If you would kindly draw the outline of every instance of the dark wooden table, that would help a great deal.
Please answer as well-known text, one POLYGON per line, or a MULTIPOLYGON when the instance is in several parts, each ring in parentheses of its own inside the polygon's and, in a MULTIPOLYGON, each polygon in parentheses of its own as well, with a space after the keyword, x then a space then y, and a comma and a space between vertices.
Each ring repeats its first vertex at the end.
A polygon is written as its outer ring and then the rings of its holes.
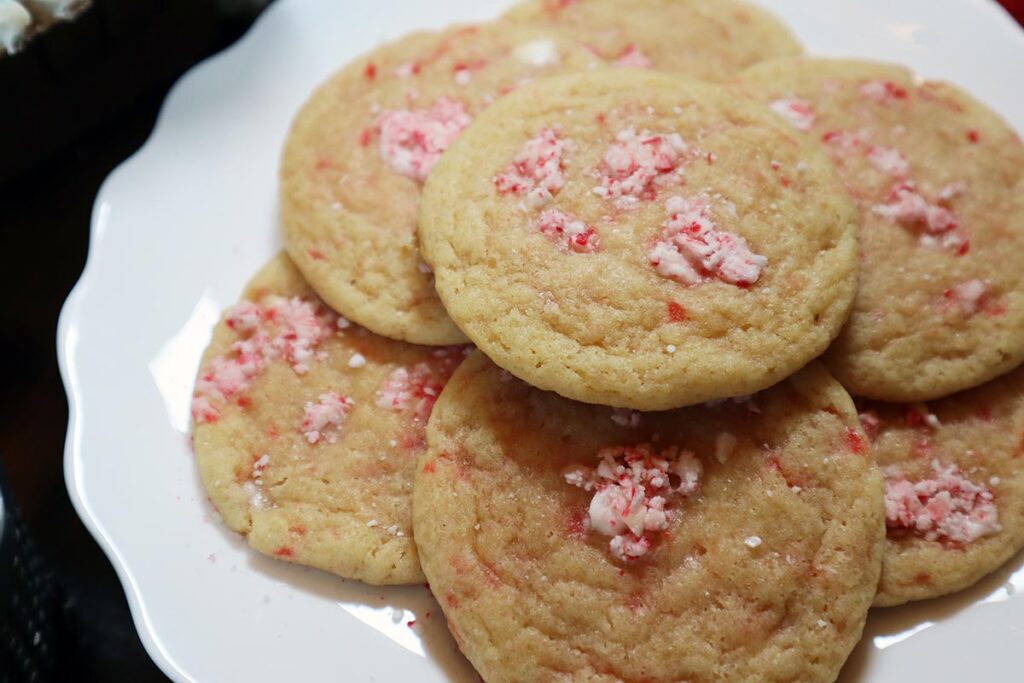
MULTIPOLYGON (((0 273, 0 290, 6 293, 0 316, 0 455, 27 524, 69 593, 71 605, 83 630, 76 649, 66 663, 65 676, 80 681, 165 681, 146 655, 132 626, 124 595, 111 567, 72 510, 64 485, 61 466, 68 410, 54 355, 56 320, 63 301, 80 274, 87 253, 89 219, 95 194, 106 175, 141 145, 149 135, 165 94, 177 75, 190 64, 230 44, 247 26, 252 16, 225 22, 208 41, 195 47, 190 59, 122 110, 60 150, 44 164, 0 186, 0 252, 4 257, 0 273)), ((1003 5, 1024 24, 1024 0, 1003 0, 1003 5)))

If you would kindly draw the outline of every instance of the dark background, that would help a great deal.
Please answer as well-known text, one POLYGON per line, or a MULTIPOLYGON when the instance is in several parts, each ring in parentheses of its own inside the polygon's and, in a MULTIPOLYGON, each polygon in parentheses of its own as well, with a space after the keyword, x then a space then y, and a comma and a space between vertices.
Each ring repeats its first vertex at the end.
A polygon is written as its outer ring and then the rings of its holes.
MULTIPOLYGON (((56 675, 62 681, 166 681, 145 653, 133 627, 124 595, 112 568, 73 511, 64 486, 61 466, 68 410, 55 358, 56 319, 61 305, 80 274, 87 252, 90 215, 94 198, 105 175, 146 141, 168 88, 191 65, 231 44, 246 31, 267 0, 95 0, 95 6, 74 25, 58 26, 34 41, 16 60, 0 58, 0 289, 5 295, 0 311, 0 455, 13 495, 30 532, 61 585, 61 605, 74 633, 63 642, 64 652, 56 675)), ((1019 19, 1024 19, 1024 0, 1004 0, 1003 4, 1019 19)))

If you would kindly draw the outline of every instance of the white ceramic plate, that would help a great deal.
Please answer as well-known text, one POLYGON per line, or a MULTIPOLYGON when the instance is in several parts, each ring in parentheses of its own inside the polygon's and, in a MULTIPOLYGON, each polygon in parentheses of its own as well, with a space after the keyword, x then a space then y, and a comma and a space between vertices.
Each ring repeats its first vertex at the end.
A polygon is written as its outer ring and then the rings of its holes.
MULTIPOLYGON (((314 86, 338 66, 382 41, 410 30, 496 16, 509 0, 362 0, 358 2, 278 0, 239 44, 191 71, 170 93, 150 141, 107 179, 95 203, 88 266, 64 307, 59 326, 59 357, 72 408, 65 458, 67 484, 78 512, 111 559, 125 587, 138 630, 151 656, 170 677, 179 681, 477 681, 476 676, 456 650, 425 587, 378 589, 268 559, 253 552, 218 522, 201 489, 189 449, 189 398, 198 363, 220 310, 235 301, 246 280, 280 247, 276 222, 276 172, 279 151, 291 117, 314 86)), ((907 63, 926 76, 953 80, 992 105, 1020 130, 1024 130, 1024 32, 991 0, 766 0, 815 54, 870 57, 907 63)), ((1024 633, 1023 558, 1017 557, 1007 568, 961 596, 873 614, 864 640, 844 673, 844 682, 1020 680, 1020 644, 1024 633)))

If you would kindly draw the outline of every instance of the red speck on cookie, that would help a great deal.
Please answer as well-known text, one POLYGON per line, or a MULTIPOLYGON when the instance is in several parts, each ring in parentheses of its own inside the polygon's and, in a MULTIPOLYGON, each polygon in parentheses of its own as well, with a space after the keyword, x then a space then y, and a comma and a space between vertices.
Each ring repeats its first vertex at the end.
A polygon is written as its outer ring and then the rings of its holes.
POLYGON ((428 461, 423 467, 421 471, 424 474, 432 474, 436 472, 436 461, 428 461))
POLYGON ((667 201, 668 220, 664 224, 660 235, 649 251, 649 258, 659 275, 689 286, 697 285, 714 279, 742 287, 756 283, 768 262, 766 258, 753 252, 743 237, 720 229, 715 224, 707 199, 703 197, 686 198, 675 196, 667 201))
POLYGON ((447 592, 445 596, 445 600, 448 606, 452 608, 458 608, 459 604, 459 600, 455 594, 451 592, 447 592))
POLYGON ((471 120, 462 103, 442 96, 428 109, 408 109, 386 110, 379 115, 376 124, 380 137, 379 150, 381 158, 396 172, 421 182, 425 180, 445 149, 454 141, 471 120))
POLYGON ((300 524, 296 524, 289 527, 289 532, 293 534, 298 536, 302 536, 307 533, 307 529, 304 525, 300 524))
POLYGON ((562 158, 568 144, 561 139, 557 128, 549 127, 540 130, 538 134, 523 145, 503 172, 493 179, 499 195, 511 194, 525 198, 527 204, 534 207, 542 205, 552 199, 565 184, 564 172, 566 164, 562 158))
POLYGON ((973 144, 979 143, 980 139, 980 133, 976 130, 967 130, 966 136, 969 142, 973 144))
POLYGON ((866 452, 867 448, 863 438, 859 432, 854 427, 848 427, 844 436, 845 445, 850 452, 858 455, 862 455, 866 452))
POLYGON ((274 551, 273 555, 280 557, 289 557, 289 558, 294 556, 294 551, 291 547, 285 546, 281 546, 274 551))
POLYGON ((576 511, 569 515, 566 526, 566 530, 571 537, 581 538, 585 536, 588 529, 588 523, 586 513, 582 511, 576 511))
POLYGON ((368 147, 372 141, 373 131, 371 128, 365 128, 361 130, 358 141, 361 147, 368 147))
POLYGON ((535 225, 536 229, 564 249, 578 253, 592 253, 600 250, 601 244, 600 238, 593 227, 578 219, 574 215, 555 209, 550 209, 541 214, 535 225))
POLYGON ((688 314, 685 308, 676 302, 667 302, 667 310, 668 320, 672 323, 676 323, 685 322, 688 318, 688 314))
POLYGON ((377 66, 371 62, 366 65, 364 69, 364 76, 366 79, 371 81, 375 79, 377 75, 377 66))
POLYGON ((308 249, 307 253, 310 258, 314 260, 325 260, 325 255, 321 251, 314 249, 308 249))

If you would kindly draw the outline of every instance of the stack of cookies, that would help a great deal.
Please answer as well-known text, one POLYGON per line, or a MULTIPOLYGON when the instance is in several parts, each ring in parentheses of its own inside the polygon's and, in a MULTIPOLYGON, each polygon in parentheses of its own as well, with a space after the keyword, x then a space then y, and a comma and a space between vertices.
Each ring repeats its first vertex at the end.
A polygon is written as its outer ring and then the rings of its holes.
POLYGON ((870 607, 935 597, 968 587, 1024 547, 1024 368, 1024 272, 1011 261, 1024 247, 1024 149, 1018 136, 991 111, 950 85, 920 81, 897 65, 806 58, 788 31, 768 14, 736 0, 527 0, 491 24, 405 36, 347 65, 316 91, 295 119, 281 165, 281 222, 286 250, 252 279, 241 302, 225 313, 204 358, 193 400, 196 457, 205 487, 226 523, 263 553, 377 585, 429 582, 460 648, 486 681, 833 681, 860 636, 870 607))

